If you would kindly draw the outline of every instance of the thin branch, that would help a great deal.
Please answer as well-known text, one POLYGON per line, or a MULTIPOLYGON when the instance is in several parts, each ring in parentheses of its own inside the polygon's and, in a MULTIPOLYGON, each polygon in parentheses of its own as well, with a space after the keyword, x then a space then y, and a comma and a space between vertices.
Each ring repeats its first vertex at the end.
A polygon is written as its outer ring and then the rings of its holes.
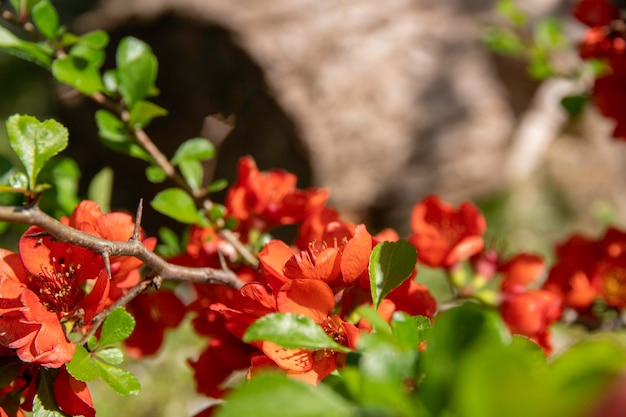
POLYGON ((51 217, 35 206, 31 207, 0 206, 0 221, 26 224, 39 226, 60 241, 84 247, 99 253, 111 256, 132 256, 140 260, 156 274, 165 279, 201 283, 208 283, 221 284, 233 288, 240 289, 243 283, 232 270, 203 267, 189 267, 171 264, 149 250, 138 240, 131 240, 124 242, 110 241, 78 230, 66 225, 51 217))
POLYGON ((219 230, 219 235, 231 244, 252 267, 258 268, 259 261, 256 256, 247 249, 233 232, 227 229, 219 230))

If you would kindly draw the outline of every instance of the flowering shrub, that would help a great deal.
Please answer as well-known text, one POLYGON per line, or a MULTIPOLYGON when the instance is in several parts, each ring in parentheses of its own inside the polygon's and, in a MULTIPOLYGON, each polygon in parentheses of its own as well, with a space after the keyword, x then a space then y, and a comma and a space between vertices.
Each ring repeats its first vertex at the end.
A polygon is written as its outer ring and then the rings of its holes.
MULTIPOLYGON (((101 72, 108 35, 100 30, 77 36, 60 27, 57 12, 49 1, 13 1, 1 12, 4 20, 25 29, 35 40, 25 40, 0 25, 0 49, 50 70, 55 79, 77 90, 102 106, 95 116, 102 142, 128 157, 144 161, 151 182, 172 182, 150 202, 152 208, 188 226, 184 244, 170 229, 162 229, 159 238, 146 236, 141 227, 142 202, 135 216, 119 212, 104 213, 98 202, 80 198, 45 170, 67 146, 69 133, 59 122, 17 114, 5 122, 10 144, 22 166, 2 171, 0 221, 30 225, 19 239, 16 252, 0 248, 0 416, 95 416, 88 383, 99 378, 121 395, 136 395, 141 388, 138 379, 122 366, 125 354, 140 360, 159 351, 166 330, 176 328, 189 316, 196 334, 209 338, 204 350, 189 360, 198 392, 215 400, 199 416, 501 416, 595 416, 622 407, 626 353, 615 341, 590 337, 583 342, 556 345, 552 335, 557 325, 621 331, 626 303, 626 232, 612 226, 598 240, 576 235, 557 245, 552 266, 535 253, 504 254, 485 244, 486 220, 477 207, 466 201, 456 207, 432 195, 414 203, 408 237, 389 229, 377 232, 345 220, 327 204, 328 189, 297 189, 295 175, 278 170, 260 171, 251 156, 239 160, 237 181, 228 189, 224 206, 210 199, 210 194, 224 188, 223 180, 204 185, 202 161, 213 158, 215 151, 210 141, 198 137, 182 143, 171 159, 161 153, 144 129, 156 117, 166 116, 166 110, 147 100, 156 94, 157 61, 149 46, 134 37, 123 38, 116 50, 116 68, 101 72), (423 272, 437 270, 450 288, 450 299, 436 299, 421 279, 423 272), (298 228, 293 243, 273 238, 274 231, 284 224, 298 228), (42 201, 57 201, 53 216, 43 210, 42 201)), ((607 58, 612 73, 597 79, 593 93, 600 110, 617 121, 616 136, 623 135, 619 102, 623 33, 616 30, 621 15, 616 7, 606 1, 580 0, 573 14, 591 28, 581 48, 582 57, 607 58)))

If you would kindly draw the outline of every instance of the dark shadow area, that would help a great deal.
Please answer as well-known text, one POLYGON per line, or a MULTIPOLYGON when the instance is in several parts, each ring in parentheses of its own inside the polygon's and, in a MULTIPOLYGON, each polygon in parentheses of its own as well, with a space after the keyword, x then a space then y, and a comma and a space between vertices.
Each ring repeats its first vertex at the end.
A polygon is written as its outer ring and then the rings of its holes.
MULTIPOLYGON (((161 94, 152 100, 169 111, 168 116, 154 120, 147 129, 148 133, 165 154, 171 157, 178 146, 185 140, 200 135, 204 118, 209 115, 219 113, 226 115, 234 114, 236 119, 235 127, 220 149, 215 178, 226 178, 231 184, 236 177, 237 159, 248 154, 254 156, 260 169, 283 168, 298 175, 301 188, 311 184, 311 170, 307 155, 301 145, 296 127, 274 99, 265 82, 262 70, 233 40, 230 33, 223 28, 168 15, 150 22, 130 21, 109 33, 111 37, 106 68, 114 67, 115 47, 124 36, 134 36, 148 43, 159 60, 159 73, 156 84, 161 94)), ((94 113, 99 107, 83 98, 79 103, 69 103, 59 109, 60 121, 70 129, 71 139, 67 154, 78 161, 84 174, 80 190, 85 191, 89 180, 104 166, 112 166, 116 174, 112 207, 133 211, 140 197, 149 202, 157 192, 174 184, 151 184, 145 178, 144 171, 147 165, 142 161, 128 158, 107 149, 98 141, 94 113)), ((143 225, 152 233, 156 232, 155 228, 162 225, 175 225, 148 207, 143 225)), ((216 195, 215 200, 220 201, 224 195, 216 195)))

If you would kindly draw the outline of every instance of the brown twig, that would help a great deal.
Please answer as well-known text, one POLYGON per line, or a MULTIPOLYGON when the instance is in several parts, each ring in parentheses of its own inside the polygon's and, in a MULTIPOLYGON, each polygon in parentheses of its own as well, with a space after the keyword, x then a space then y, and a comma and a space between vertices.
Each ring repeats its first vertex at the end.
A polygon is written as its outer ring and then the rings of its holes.
POLYGON ((221 284, 233 288, 240 289, 243 283, 232 270, 225 269, 217 269, 205 267, 190 267, 171 264, 146 248, 140 241, 131 239, 125 242, 112 241, 95 236, 70 227, 51 217, 35 206, 28 207, 0 206, 0 221, 28 224, 41 227, 58 240, 87 248, 96 252, 110 256, 132 256, 140 260, 157 275, 164 279, 201 283, 221 284))

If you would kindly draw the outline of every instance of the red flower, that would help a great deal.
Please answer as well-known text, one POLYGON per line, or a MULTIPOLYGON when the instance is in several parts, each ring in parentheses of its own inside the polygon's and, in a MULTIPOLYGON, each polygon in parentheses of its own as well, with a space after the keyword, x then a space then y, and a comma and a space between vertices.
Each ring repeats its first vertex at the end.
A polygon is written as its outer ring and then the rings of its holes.
POLYGON ((363 224, 355 227, 353 235, 347 228, 337 223, 332 223, 327 228, 322 241, 311 243, 306 251, 295 253, 282 241, 276 240, 269 242, 259 254, 260 263, 270 282, 284 283, 291 279, 315 279, 323 281, 334 288, 345 287, 357 281, 367 268, 372 247, 372 238, 363 224))
POLYGON ((296 188, 297 176, 277 169, 267 172, 260 172, 251 157, 244 157, 238 163, 238 180, 228 191, 225 204, 230 214, 240 222, 240 227, 245 233, 252 228, 265 231, 279 225, 299 223, 311 213, 321 208, 325 203, 328 197, 328 191, 324 189, 312 189, 300 190, 296 188))
MULTIPOLYGON (((118 212, 103 214, 97 203, 85 199, 75 208, 69 219, 62 219, 62 221, 72 227, 90 234, 109 240, 123 242, 127 241, 132 237, 135 225, 132 216, 126 213, 118 212)), ((111 292, 108 296, 113 300, 119 298, 126 290, 133 287, 139 283, 141 279, 139 269, 143 263, 138 259, 131 256, 112 256, 110 260, 111 266, 111 292)), ((141 238, 143 244, 150 250, 154 250, 156 243, 156 237, 141 238)))
POLYGON ((79 331, 87 329, 93 317, 104 309, 109 287, 109 280, 105 273, 102 257, 84 248, 56 241, 41 229, 34 226, 26 231, 19 241, 19 257, 9 251, 0 250, 0 270, 3 274, 0 278, 0 344, 15 350, 22 361, 39 364, 43 366, 57 368, 70 360, 76 347, 66 337, 62 321, 79 331), (84 288, 88 282, 93 287, 88 295, 84 288))
POLYGON ((540 278, 544 270, 543 260, 538 256, 527 254, 520 254, 504 264, 503 268, 504 276, 501 286, 503 300, 499 307, 502 316, 512 333, 526 336, 542 347, 547 353, 551 353, 552 347, 550 339, 549 326, 561 317, 561 299, 552 292, 544 290, 529 290, 528 286, 540 278))
POLYGON ((185 315, 186 311, 185 306, 174 293, 163 290, 152 293, 144 293, 137 296, 126 306, 128 311, 135 319, 137 324, 134 329, 133 333, 123 342, 129 355, 135 358, 155 354, 158 350, 163 342, 165 329, 170 328, 176 328, 180 323, 185 315))
POLYGON ((431 267, 441 267, 449 269, 461 261, 465 260, 481 251, 484 245, 482 235, 486 228, 486 221, 477 208, 466 202, 462 203, 457 211, 451 205, 441 202, 437 196, 428 196, 413 208, 411 223, 413 233, 408 239, 417 249, 419 261, 431 267))
POLYGON ((610 0, 580 0, 572 12, 573 16, 586 25, 591 27, 598 26, 604 26, 610 24, 613 20, 618 19, 620 15, 619 10, 610 0))

